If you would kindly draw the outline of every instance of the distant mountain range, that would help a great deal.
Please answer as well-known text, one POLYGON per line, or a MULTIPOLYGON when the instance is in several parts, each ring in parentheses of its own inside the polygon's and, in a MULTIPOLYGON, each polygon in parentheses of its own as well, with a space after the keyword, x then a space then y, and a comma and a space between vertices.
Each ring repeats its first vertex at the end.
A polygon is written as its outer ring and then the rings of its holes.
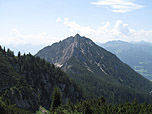
MULTIPOLYGON (((100 47, 94 43, 94 42, 89 39, 85 37, 81 37, 78 33, 73 37, 74 36, 69 37, 64 40, 46 47, 39 51, 35 56, 39 57, 59 67, 67 73, 69 77, 70 78, 76 82, 76 84, 80 86, 85 94, 86 97, 93 98, 101 96, 104 96, 107 100, 107 102, 116 103, 131 101, 135 99, 140 102, 152 102, 152 99, 149 93, 152 89, 152 83, 139 74, 137 73, 130 67, 126 64, 122 62, 113 54, 100 47)), ((126 52, 126 57, 128 56, 126 52)))
POLYGON ((150 80, 152 80, 152 43, 142 42, 135 43, 134 41, 134 43, 130 43, 121 41, 111 41, 103 44, 97 43, 97 44, 111 52, 117 55, 123 62, 128 64, 130 66, 136 71, 142 75, 146 78, 150 80))

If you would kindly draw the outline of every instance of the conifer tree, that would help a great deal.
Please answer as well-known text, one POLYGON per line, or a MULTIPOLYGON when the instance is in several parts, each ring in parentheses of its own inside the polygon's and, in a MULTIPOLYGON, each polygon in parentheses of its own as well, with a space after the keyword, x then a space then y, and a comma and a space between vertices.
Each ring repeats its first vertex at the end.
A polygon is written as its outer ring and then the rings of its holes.
POLYGON ((18 55, 19 59, 21 55, 21 54, 19 50, 18 55))
POLYGON ((0 51, 2 51, 2 47, 0 45, 0 51))
POLYGON ((53 93, 51 107, 51 111, 55 111, 54 110, 61 105, 61 94, 59 90, 59 88, 55 88, 53 93))

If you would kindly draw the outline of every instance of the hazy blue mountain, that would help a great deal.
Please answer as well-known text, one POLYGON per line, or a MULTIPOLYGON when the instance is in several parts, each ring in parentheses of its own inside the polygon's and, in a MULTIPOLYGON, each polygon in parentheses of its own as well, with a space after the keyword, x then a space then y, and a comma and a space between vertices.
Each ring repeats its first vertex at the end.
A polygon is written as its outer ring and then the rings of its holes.
POLYGON ((68 74, 70 78, 76 82, 83 90, 86 95, 86 97, 93 98, 101 96, 104 96, 107 100, 108 102, 117 103, 122 102, 131 101, 135 99, 140 102, 149 102, 151 101, 151 97, 149 97, 149 93, 152 89, 152 83, 148 80, 134 71, 132 68, 122 62, 113 54, 100 47, 97 45, 91 40, 85 37, 81 37, 78 33, 73 37, 74 36, 69 37, 64 40, 46 47, 39 51, 36 55, 37 56, 49 62, 54 64, 59 67, 60 67, 68 74))
POLYGON ((117 55, 123 62, 128 64, 130 66, 136 71, 142 75, 146 78, 150 80, 152 80, 152 44, 150 43, 145 42, 131 43, 120 41, 111 41, 103 44, 99 44, 100 46, 117 55))

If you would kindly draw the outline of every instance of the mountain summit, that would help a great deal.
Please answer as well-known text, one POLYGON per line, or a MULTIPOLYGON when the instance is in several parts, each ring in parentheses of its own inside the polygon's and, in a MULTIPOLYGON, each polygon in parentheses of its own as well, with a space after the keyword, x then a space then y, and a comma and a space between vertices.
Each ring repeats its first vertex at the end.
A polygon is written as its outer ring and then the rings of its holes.
POLYGON ((78 33, 73 37, 77 38, 81 38, 81 37, 78 33))
POLYGON ((61 67, 64 71, 68 73, 69 77, 77 83, 81 87, 85 93, 87 97, 96 97, 103 96, 107 98, 108 102, 112 102, 116 103, 121 102, 131 101, 135 99, 139 101, 140 102, 150 102, 151 100, 151 96, 150 98, 149 93, 152 89, 152 83, 137 73, 127 65, 122 62, 113 54, 98 46, 91 40, 85 37, 81 37, 78 33, 73 37, 69 37, 64 40, 46 47, 38 52, 36 55, 45 60, 56 65, 56 66, 61 67))
POLYGON ((49 62, 61 67, 62 66, 63 66, 65 62, 69 60, 72 56, 82 57, 82 54, 88 50, 84 47, 91 45, 95 45, 91 40, 84 37, 82 37, 78 34, 77 33, 74 37, 70 37, 66 39, 61 42, 57 43, 55 43, 51 46, 46 47, 42 50, 37 53, 36 56, 38 56, 44 59, 49 62), (80 50, 76 50, 78 49, 80 48, 80 50), (80 51, 81 53, 77 52, 80 51))

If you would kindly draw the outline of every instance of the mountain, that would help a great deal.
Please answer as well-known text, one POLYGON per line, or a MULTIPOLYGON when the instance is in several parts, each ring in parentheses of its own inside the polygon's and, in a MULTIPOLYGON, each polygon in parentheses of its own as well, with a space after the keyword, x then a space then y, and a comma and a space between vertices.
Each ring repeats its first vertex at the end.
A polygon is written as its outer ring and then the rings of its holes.
POLYGON ((101 96, 104 96, 107 100, 107 102, 116 103, 131 101, 135 99, 140 102, 152 102, 151 95, 150 97, 149 93, 152 89, 152 83, 137 73, 131 68, 126 64, 125 64, 118 59, 115 55, 109 52, 95 44, 93 41, 85 37, 81 37, 78 33, 73 37, 74 36, 69 37, 64 40, 46 47, 39 51, 35 56, 37 56, 49 62, 54 64, 64 70, 72 80, 74 80, 83 90, 86 96, 86 97, 93 98, 101 96))
POLYGON ((122 61, 126 63, 130 66, 136 71, 142 75, 146 78, 150 80, 152 80, 152 51, 151 53, 152 49, 152 44, 150 43, 145 42, 131 43, 120 41, 110 41, 112 42, 108 42, 104 44, 100 44, 100 46, 117 55, 122 61))
POLYGON ((67 102, 69 98, 74 104, 77 100, 83 99, 82 92, 76 85, 76 84, 69 80, 69 79, 66 75, 60 68, 56 68, 53 64, 46 62, 38 57, 35 57, 30 54, 25 55, 21 55, 19 51, 18 56, 14 56, 13 52, 8 49, 7 51, 6 51, 0 47, 0 98, 2 98, 4 102, 5 101, 12 103, 10 104, 15 104, 17 107, 28 110, 34 112, 38 110, 39 106, 42 106, 48 109, 51 105, 51 98, 53 91, 54 88, 58 87, 61 91, 62 95, 63 104, 67 102))

